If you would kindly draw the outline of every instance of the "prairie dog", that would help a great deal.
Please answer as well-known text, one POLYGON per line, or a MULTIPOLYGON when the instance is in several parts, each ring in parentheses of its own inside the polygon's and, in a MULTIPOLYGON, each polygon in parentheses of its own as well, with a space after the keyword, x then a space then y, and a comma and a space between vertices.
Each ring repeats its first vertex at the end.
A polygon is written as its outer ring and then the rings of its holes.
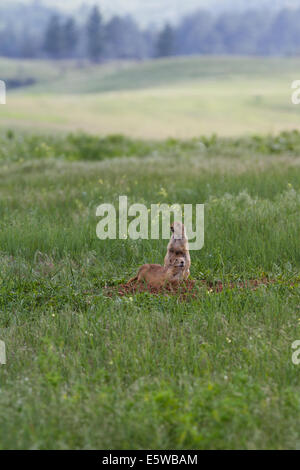
POLYGON ((190 259, 188 239, 186 233, 184 225, 180 222, 174 222, 171 226, 172 235, 167 248, 167 253, 164 260, 164 265, 165 267, 176 264, 183 261, 182 279, 187 279, 190 273, 191 259, 190 259))
POLYGON ((182 274, 184 266, 184 261, 185 260, 181 259, 178 265, 168 266, 163 266, 156 264, 146 264, 141 267, 138 272, 137 276, 129 280, 128 283, 136 280, 139 282, 144 282, 148 285, 157 288, 163 287, 166 283, 178 283, 182 278, 182 274))

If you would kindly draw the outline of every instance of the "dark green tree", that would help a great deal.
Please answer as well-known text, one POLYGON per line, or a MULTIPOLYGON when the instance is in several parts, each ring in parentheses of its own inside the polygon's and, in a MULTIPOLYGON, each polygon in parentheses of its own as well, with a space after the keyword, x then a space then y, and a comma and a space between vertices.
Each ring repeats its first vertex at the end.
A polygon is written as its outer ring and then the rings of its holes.
POLYGON ((157 40, 156 47, 156 56, 159 57, 164 57, 173 55, 175 50, 175 34, 173 29, 171 25, 170 24, 166 24, 160 33, 157 40))
POLYGON ((35 37, 31 35, 28 31, 24 29, 21 37, 20 52, 20 56, 26 58, 33 58, 37 57, 38 52, 40 52, 36 43, 35 37))
POLYGON ((98 8, 95 5, 92 9, 88 18, 86 32, 87 30, 87 52, 89 57, 92 61, 97 62, 100 60, 103 51, 104 43, 104 37, 103 30, 102 17, 98 8))
POLYGON ((79 38, 79 34, 75 20, 72 18, 68 18, 62 27, 63 45, 64 51, 64 55, 67 57, 71 57, 73 56, 77 46, 79 38))
POLYGON ((133 20, 129 16, 125 17, 115 16, 105 25, 105 51, 106 57, 112 58, 131 59, 139 59, 145 57, 146 53, 146 43, 144 35, 133 20))
POLYGON ((46 29, 44 43, 44 50, 50 57, 55 58, 59 58, 62 56, 64 47, 63 42, 62 29, 60 21, 60 17, 56 14, 53 14, 50 18, 46 29))

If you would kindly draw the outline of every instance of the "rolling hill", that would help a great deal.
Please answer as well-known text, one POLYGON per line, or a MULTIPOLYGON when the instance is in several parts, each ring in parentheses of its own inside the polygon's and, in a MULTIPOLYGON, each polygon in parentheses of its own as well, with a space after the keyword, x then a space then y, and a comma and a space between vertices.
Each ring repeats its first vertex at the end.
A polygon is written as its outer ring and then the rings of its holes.
POLYGON ((58 131, 84 130, 90 132, 103 134, 120 133, 140 137, 161 138, 171 136, 189 137, 204 134, 234 135, 261 132, 272 132, 299 127, 299 108, 291 103, 291 82, 298 78, 298 59, 259 59, 223 57, 193 57, 151 61, 140 63, 118 63, 94 66, 72 62, 18 61, 0 60, 0 77, 9 83, 22 84, 31 79, 33 86, 14 88, 8 86, 7 105, 0 108, 0 122, 3 127, 15 126, 25 128, 32 127, 58 131))

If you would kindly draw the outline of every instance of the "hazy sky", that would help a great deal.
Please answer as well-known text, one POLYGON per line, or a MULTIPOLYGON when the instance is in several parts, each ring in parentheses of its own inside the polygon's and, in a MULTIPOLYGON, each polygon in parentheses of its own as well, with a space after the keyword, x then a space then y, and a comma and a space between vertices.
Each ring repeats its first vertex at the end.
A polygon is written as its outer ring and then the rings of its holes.
MULTIPOLYGON (((59 7, 63 9, 77 9, 80 5, 85 4, 91 5, 95 4, 99 5, 106 17, 116 13, 123 14, 129 13, 133 16, 140 22, 145 24, 153 22, 160 23, 167 20, 174 21, 185 14, 202 7, 215 11, 230 8, 234 8, 234 10, 256 7, 266 7, 272 10, 283 6, 300 7, 300 0, 34 0, 47 5, 59 7)), ((20 3, 29 3, 33 0, 19 0, 20 3)))

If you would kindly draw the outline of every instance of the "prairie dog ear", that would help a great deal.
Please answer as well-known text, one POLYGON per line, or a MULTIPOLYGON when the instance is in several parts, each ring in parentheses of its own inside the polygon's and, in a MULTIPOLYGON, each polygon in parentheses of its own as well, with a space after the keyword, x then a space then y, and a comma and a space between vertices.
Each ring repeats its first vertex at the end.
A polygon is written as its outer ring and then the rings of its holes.
POLYGON ((184 224, 179 221, 175 221, 172 225, 173 229, 172 231, 176 239, 182 239, 186 238, 186 233, 184 224))
POLYGON ((170 228, 172 233, 174 233, 174 224, 171 224, 170 228))

